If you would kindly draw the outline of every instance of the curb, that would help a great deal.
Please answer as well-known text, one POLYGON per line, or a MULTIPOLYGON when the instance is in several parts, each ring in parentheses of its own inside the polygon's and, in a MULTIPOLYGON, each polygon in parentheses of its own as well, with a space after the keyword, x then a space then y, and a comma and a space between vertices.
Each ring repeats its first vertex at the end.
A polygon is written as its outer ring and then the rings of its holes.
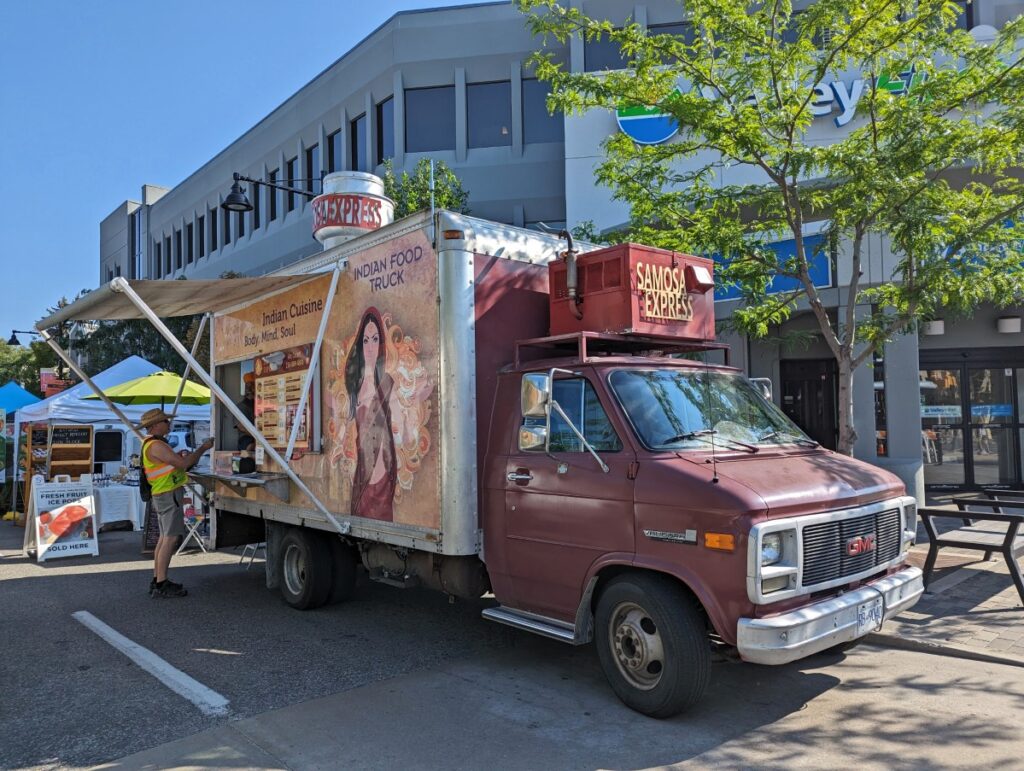
POLYGON ((873 644, 879 647, 917 652, 935 655, 1024 668, 1024 657, 984 653, 968 648, 946 643, 938 643, 907 639, 908 638, 882 633, 872 633, 862 638, 864 643, 873 644))

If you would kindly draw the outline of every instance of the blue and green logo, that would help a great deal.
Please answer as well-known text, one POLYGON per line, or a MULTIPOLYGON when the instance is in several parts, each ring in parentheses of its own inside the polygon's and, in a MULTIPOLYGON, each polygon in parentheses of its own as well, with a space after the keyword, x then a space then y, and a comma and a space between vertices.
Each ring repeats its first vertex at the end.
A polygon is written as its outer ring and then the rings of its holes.
POLYGON ((653 145, 663 143, 670 139, 678 132, 679 126, 674 117, 657 107, 633 106, 617 108, 616 117, 620 130, 640 145, 653 145))

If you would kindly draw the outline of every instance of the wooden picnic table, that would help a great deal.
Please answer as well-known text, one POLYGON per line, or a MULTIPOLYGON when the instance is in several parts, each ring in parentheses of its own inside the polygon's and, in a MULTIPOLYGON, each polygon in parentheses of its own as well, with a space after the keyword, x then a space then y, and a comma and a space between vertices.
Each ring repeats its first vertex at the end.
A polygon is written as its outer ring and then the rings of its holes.
POLYGON ((950 547, 982 552, 987 560, 997 551, 1003 555, 1022 602, 1024 604, 1024 578, 1017 560, 1024 552, 1024 537, 1019 534, 1024 521, 1024 500, 993 497, 970 497, 954 499, 955 508, 924 507, 917 509, 930 541, 924 569, 924 585, 928 586, 940 548, 950 547), (959 528, 938 533, 935 523, 937 519, 959 519, 964 524, 959 528))

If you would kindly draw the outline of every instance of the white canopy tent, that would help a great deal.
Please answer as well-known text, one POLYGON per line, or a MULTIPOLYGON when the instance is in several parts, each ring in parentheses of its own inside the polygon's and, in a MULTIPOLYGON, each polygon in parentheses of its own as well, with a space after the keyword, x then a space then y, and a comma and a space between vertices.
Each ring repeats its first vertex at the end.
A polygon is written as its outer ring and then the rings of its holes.
MULTIPOLYGON (((16 436, 21 423, 53 422, 90 424, 98 423, 121 422, 118 417, 103 401, 82 399, 92 392, 86 383, 80 383, 49 398, 21 408, 15 414, 15 428, 16 436)), ((138 356, 131 356, 91 378, 99 388, 105 389, 133 379, 160 371, 159 367, 138 356)), ((210 417, 210 405, 178 405, 176 419, 183 421, 208 421, 210 417)), ((118 405, 125 416, 137 424, 145 411, 160 404, 150 405, 118 405)))

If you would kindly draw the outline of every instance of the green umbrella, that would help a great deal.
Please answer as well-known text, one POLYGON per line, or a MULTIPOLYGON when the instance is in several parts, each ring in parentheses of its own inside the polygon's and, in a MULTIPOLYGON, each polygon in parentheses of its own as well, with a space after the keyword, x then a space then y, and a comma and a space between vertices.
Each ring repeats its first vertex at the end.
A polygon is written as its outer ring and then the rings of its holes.
MULTIPOLYGON (((103 394, 113 402, 128 405, 160 403, 162 409, 166 403, 173 404, 183 381, 179 375, 165 371, 160 371, 104 389, 103 394)), ((210 389, 200 384, 186 380, 179 403, 193 405, 208 404, 210 400, 210 389)), ((84 399, 99 399, 99 395, 91 394, 84 399)))

